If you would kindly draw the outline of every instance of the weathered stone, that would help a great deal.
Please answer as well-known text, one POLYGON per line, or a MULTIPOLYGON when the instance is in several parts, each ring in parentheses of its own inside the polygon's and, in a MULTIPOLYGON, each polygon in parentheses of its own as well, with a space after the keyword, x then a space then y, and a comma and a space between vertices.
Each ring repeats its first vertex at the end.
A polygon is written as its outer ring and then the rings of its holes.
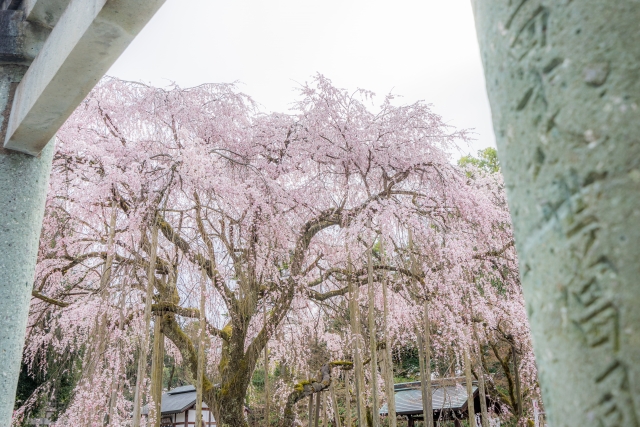
POLYGON ((595 86, 600 86, 605 83, 609 73, 609 64, 606 62, 589 63, 584 69, 583 73, 585 82, 590 85, 595 86))
POLYGON ((640 171, 640 42, 640 2, 632 0, 477 0, 473 3, 500 158, 508 190, 508 197, 515 233, 524 293, 531 325, 545 408, 552 426, 638 426, 640 401, 640 204, 639 191, 640 171))
POLYGON ((0 10, 0 64, 4 63, 9 64, 20 64, 27 65, 31 63, 34 59, 44 43, 49 33, 49 30, 40 26, 24 21, 24 14, 22 11, 10 10, 0 10))
MULTIPOLYGON (((14 405, 14 400, 23 348, 36 259, 54 144, 50 144, 40 157, 36 157, 0 149, 0 426, 10 426, 14 405)), ((4 115, 0 116, 1 136, 6 128, 7 108, 10 103, 13 91, 27 68, 16 65, 2 65, 0 69, 0 111, 5 111, 4 115)))
POLYGON ((55 26, 70 2, 70 0, 25 0, 22 6, 25 12, 25 19, 32 22, 51 28, 55 26))

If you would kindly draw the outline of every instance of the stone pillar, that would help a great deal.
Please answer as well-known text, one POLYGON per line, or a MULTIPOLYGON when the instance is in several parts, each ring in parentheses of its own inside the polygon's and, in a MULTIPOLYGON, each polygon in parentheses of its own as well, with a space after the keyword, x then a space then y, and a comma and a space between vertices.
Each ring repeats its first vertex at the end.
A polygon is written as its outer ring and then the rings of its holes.
POLYGON ((545 406, 550 426, 638 426, 640 402, 640 35, 640 2, 633 0, 472 0, 496 135, 514 227, 522 281, 545 406))
POLYGON ((163 0, 63 0, 0 0, 0 144, 0 192, 0 426, 10 426, 22 351, 47 187, 54 147, 52 140, 57 130, 164 2, 163 0), (15 150, 40 155, 33 157, 8 151, 1 146, 12 146, 15 150))
MULTIPOLYGON (((23 349, 29 304, 33 283, 37 252, 43 216, 54 144, 50 142, 38 158, 0 148, 0 426, 10 426, 14 406, 14 402, 23 349)), ((19 65, 0 65, 0 109, 3 113, 0 117, 1 126, 0 141, 4 140, 7 119, 11 105, 12 93, 28 67, 19 65)))

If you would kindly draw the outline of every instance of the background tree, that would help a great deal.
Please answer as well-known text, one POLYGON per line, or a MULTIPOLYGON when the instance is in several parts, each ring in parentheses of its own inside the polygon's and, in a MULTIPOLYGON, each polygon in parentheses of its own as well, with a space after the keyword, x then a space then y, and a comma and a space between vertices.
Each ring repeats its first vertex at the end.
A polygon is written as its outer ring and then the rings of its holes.
POLYGON ((476 157, 469 155, 462 156, 458 161, 458 166, 464 167, 468 165, 472 165, 482 170, 487 173, 495 173, 500 172, 500 165, 496 148, 488 147, 484 149, 478 150, 478 156, 476 157))
MULTIPOLYGON (((221 426, 246 426, 243 408, 252 377, 268 340, 272 358, 304 382, 277 385, 287 398, 279 405, 285 414, 293 414, 297 401, 329 387, 333 362, 353 358, 353 340, 331 322, 348 319, 346 299, 349 283, 354 284, 356 316, 361 317, 364 357, 373 358, 366 344, 380 332, 381 324, 367 325, 366 309, 372 302, 378 320, 383 310, 381 282, 389 279, 389 289, 397 295, 389 309, 392 346, 414 340, 416 303, 430 298, 434 355, 457 353, 470 343, 468 297, 471 293, 488 329, 497 324, 497 309, 523 310, 514 263, 513 244, 500 179, 491 175, 471 178, 452 163, 448 151, 467 134, 448 127, 423 103, 395 107, 390 96, 372 112, 370 92, 359 90, 352 93, 333 87, 328 79, 319 76, 300 89, 300 98, 291 114, 260 114, 253 102, 230 85, 203 85, 195 88, 166 90, 111 79, 101 82, 60 132, 41 248, 27 353, 30 359, 51 346, 60 352, 89 349, 72 404, 62 418, 68 424, 126 423, 130 413, 135 362, 144 336, 151 334, 144 321, 144 305, 149 304, 167 339, 166 351, 194 380, 197 376, 200 283, 204 272, 205 287, 206 359, 203 383, 203 400, 219 414, 221 426), (378 252, 368 262, 367 252, 379 237, 385 241, 385 258, 378 252), (485 273, 502 275, 507 303, 485 273), (414 233, 415 270, 409 266, 408 229, 414 233), (367 301, 368 270, 372 270, 373 302, 367 301), (323 373, 318 382, 307 381, 319 367, 323 373), (153 283, 152 301, 146 297, 148 283, 153 283), (150 242, 157 226, 157 245, 150 242), (321 366, 308 362, 321 356, 321 366)), ((143 393, 148 396, 149 382, 143 382, 143 393)))

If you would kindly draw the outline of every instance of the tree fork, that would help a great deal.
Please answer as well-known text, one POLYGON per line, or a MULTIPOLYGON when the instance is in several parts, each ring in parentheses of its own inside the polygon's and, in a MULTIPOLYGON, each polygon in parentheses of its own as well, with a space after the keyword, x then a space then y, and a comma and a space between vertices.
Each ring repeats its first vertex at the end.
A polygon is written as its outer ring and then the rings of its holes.
POLYGON ((640 80, 637 73, 640 56, 640 9, 636 1, 579 0, 530 0, 524 1, 472 0, 500 160, 507 188, 523 287, 544 403, 550 426, 612 425, 639 426, 640 341, 636 332, 640 321, 638 278, 640 274, 640 215, 638 197, 640 145, 636 139, 640 132, 640 80))

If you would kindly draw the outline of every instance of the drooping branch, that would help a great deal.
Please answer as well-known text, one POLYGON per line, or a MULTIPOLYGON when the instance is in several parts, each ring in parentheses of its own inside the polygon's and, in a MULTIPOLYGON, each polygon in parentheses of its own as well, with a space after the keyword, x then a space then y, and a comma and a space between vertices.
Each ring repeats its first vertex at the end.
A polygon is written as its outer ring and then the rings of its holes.
POLYGON ((515 240, 510 240, 507 244, 502 247, 502 248, 494 250, 490 250, 483 253, 474 255, 472 259, 485 259, 491 257, 499 257, 511 247, 515 244, 515 240))
POLYGON ((71 304, 66 302, 65 302, 54 299, 46 296, 42 294, 38 291, 37 290, 33 290, 32 292, 32 296, 41 300, 49 304, 55 305, 63 308, 67 307, 71 304))
POLYGON ((173 313, 183 317, 194 318, 199 318, 199 310, 195 308, 186 307, 182 307, 176 304, 163 302, 153 304, 151 309, 153 314, 160 314, 164 312, 173 313))
MULTIPOLYGON (((373 265, 373 271, 389 271, 399 273, 406 277, 415 279, 417 282, 422 284, 424 281, 424 274, 419 272, 415 273, 408 269, 387 265, 373 265)), ((343 296, 347 294, 349 290, 348 286, 322 293, 310 288, 307 292, 310 298, 316 301, 323 301, 338 296, 343 296)), ((353 284, 357 284, 357 286, 362 286, 367 283, 364 278, 367 273, 365 267, 355 272, 351 273, 351 279, 353 284)), ((341 281, 345 281, 349 280, 349 274, 347 271, 340 269, 332 269, 331 274, 338 272, 342 273, 344 278, 338 279, 341 281)), ((319 278, 309 283, 307 286, 316 286, 328 278, 329 274, 325 274, 319 278)))
MULTIPOLYGON (((200 316, 200 310, 196 308, 184 307, 171 303, 161 302, 152 305, 152 314, 172 313, 184 317, 198 319, 200 316)), ((222 330, 215 327, 205 320, 208 332, 225 340, 229 341, 229 333, 223 329, 222 330)))
POLYGON ((63 266, 54 268, 49 271, 41 280, 38 290, 39 292, 44 288, 49 277, 54 274, 59 272, 64 276, 66 273, 76 266, 89 259, 94 258, 102 258, 106 259, 106 252, 89 252, 73 257, 69 256, 65 256, 64 259, 70 261, 63 266))
POLYGON ((322 293, 312 289, 308 291, 309 297, 310 298, 316 301, 324 301, 331 298, 338 296, 343 296, 347 294, 349 290, 348 286, 322 293))

